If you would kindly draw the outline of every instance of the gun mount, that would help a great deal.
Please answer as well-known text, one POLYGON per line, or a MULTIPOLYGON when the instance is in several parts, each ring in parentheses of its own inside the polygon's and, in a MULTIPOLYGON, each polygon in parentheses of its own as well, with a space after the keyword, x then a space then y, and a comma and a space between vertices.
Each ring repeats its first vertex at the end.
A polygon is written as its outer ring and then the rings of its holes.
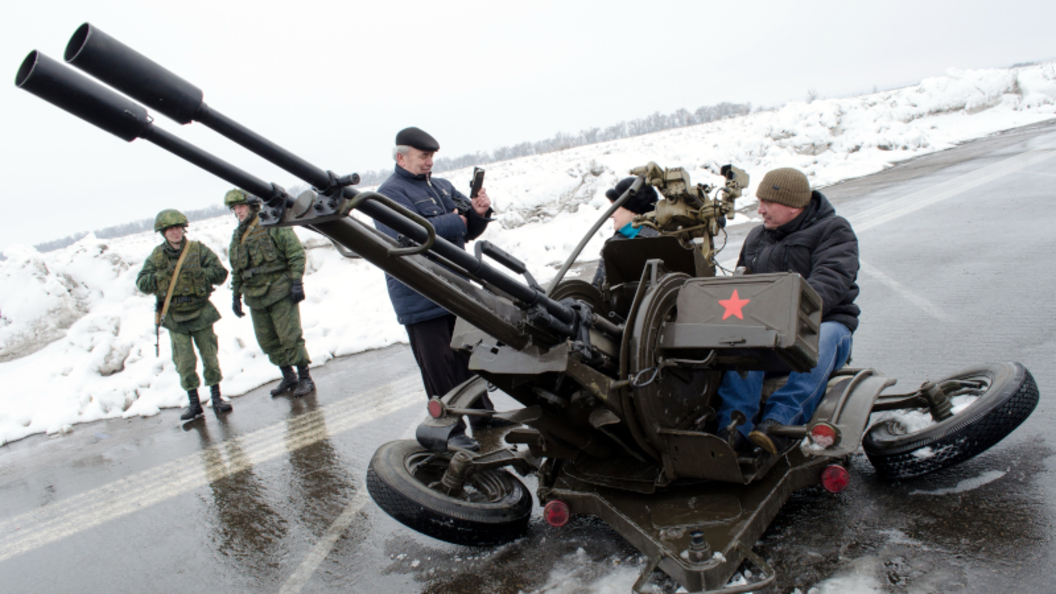
MULTIPOLYGON (((453 347, 470 353, 472 370, 525 405, 525 409, 500 414, 526 426, 511 433, 507 440, 529 446, 521 455, 489 454, 471 462, 471 468, 485 469, 487 456, 507 456, 503 464, 539 471, 544 502, 572 483, 650 494, 680 479, 751 482, 774 462, 742 461, 720 440, 706 432, 720 363, 812 366, 809 329, 817 330, 818 308, 809 288, 796 276, 772 280, 803 296, 790 337, 764 331, 738 342, 708 323, 715 311, 699 312, 682 303, 683 286, 700 284, 702 275, 667 270, 662 247, 643 242, 639 270, 619 269, 628 279, 615 285, 632 300, 614 307, 604 295, 575 281, 561 283, 547 295, 519 260, 486 241, 477 242, 472 255, 438 237, 428 220, 406 210, 380 193, 356 190, 357 174, 341 176, 313 165, 205 104, 201 90, 87 23, 72 36, 64 56, 69 63, 119 91, 122 95, 35 51, 28 55, 16 75, 16 85, 129 142, 141 137, 262 199, 262 225, 302 225, 349 249, 458 316, 453 347), (313 189, 295 196, 155 126, 143 104, 182 124, 199 122, 310 184, 313 189), (355 209, 396 230, 404 239, 399 243, 348 215, 355 209), (699 456, 718 457, 719 464, 700 464, 699 456)), ((692 249, 692 238, 708 238, 703 261, 711 263, 711 243, 747 176, 732 167, 722 200, 708 198, 708 186, 692 186, 683 169, 663 170, 652 163, 636 172, 664 194, 658 212, 640 220, 665 234, 660 238, 692 249)), ((432 417, 419 428, 420 443, 441 452, 459 413, 490 414, 467 408, 483 389, 483 382, 474 380, 429 405, 432 417)), ((727 546, 731 565, 746 557, 727 546)), ((675 576, 687 571, 665 566, 675 576)))
POLYGON ((683 167, 663 169, 655 163, 651 162, 646 165, 632 169, 631 174, 641 176, 661 193, 664 199, 658 202, 655 211, 634 218, 634 226, 646 226, 678 239, 686 247, 698 240, 700 244, 700 256, 696 267, 697 276, 714 276, 716 264, 714 239, 725 226, 726 220, 735 217, 735 199, 741 196, 742 190, 748 186, 749 178, 747 173, 731 164, 722 166, 720 172, 726 180, 725 185, 716 187, 704 184, 692 185, 688 173, 683 167))
MULTIPOLYGON (((636 591, 655 567, 665 571, 689 591, 722 588, 727 594, 764 588, 775 580, 772 569, 750 549, 793 491, 824 482, 823 472, 846 478, 846 470, 832 464, 856 451, 875 403, 884 410, 924 406, 947 412, 945 389, 998 394, 1038 394, 997 388, 1030 379, 1021 367, 984 368, 907 396, 880 398, 880 392, 894 383, 869 369, 836 371, 815 416, 806 425, 783 428, 781 435, 814 441, 777 456, 740 452, 715 435, 715 407, 722 372, 730 370, 807 371, 816 365, 822 302, 808 284, 795 273, 715 278, 715 243, 749 178, 732 164, 723 167, 724 186, 693 185, 683 168, 664 169, 652 162, 631 172, 639 177, 592 228, 578 250, 613 211, 646 182, 662 194, 655 211, 633 221, 660 231, 659 237, 609 242, 603 252, 608 277, 601 289, 579 280, 561 281, 567 263, 546 292, 521 261, 487 241, 477 241, 472 255, 437 236, 431 223, 379 193, 354 189, 360 178, 319 168, 204 104, 201 90, 87 23, 76 30, 65 51, 66 60, 123 95, 34 50, 17 70, 16 85, 129 142, 141 137, 262 199, 262 225, 303 225, 355 253, 459 317, 451 347, 468 353, 477 377, 427 404, 429 415, 419 428, 417 442, 392 442, 377 449, 366 481, 378 504, 404 524, 436 538, 479 546, 512 539, 527 527, 532 497, 506 467, 537 475, 546 520, 558 527, 573 513, 599 515, 650 558, 636 591), (157 127, 141 103, 183 124, 200 123, 312 185, 297 197, 157 127), (504 437, 512 447, 479 454, 447 451, 447 437, 463 415, 497 416, 521 424, 504 437), (501 414, 470 408, 491 384, 524 406, 501 414), (744 560, 761 569, 764 578, 746 586, 723 588, 744 560), (348 215, 360 212, 402 234, 399 242, 348 215), (415 515, 407 515, 384 501, 414 498, 415 515)), ((962 423, 957 414, 942 423, 962 423)))

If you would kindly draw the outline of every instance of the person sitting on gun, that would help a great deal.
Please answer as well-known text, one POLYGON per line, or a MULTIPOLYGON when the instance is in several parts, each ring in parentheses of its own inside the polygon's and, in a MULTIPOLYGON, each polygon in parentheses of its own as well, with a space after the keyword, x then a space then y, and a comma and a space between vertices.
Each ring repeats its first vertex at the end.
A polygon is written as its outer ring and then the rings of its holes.
POLYGON ((725 372, 719 390, 720 405, 717 416, 719 436, 728 441, 732 412, 742 412, 748 421, 738 427, 733 444, 740 450, 749 446, 743 437, 775 456, 790 445, 788 438, 769 432, 774 427, 804 424, 811 418, 823 395, 830 374, 848 362, 852 345, 852 334, 857 328, 860 309, 854 302, 860 291, 856 283, 859 266, 858 241, 849 222, 835 213, 835 209, 822 193, 812 190, 805 175, 796 169, 780 168, 767 173, 755 191, 764 225, 752 229, 745 240, 737 264, 751 274, 793 271, 800 274, 821 298, 823 303, 817 366, 807 373, 791 373, 786 384, 769 396, 758 420, 764 371, 725 372))
MULTIPOLYGON (((381 184, 377 191, 427 219, 440 237, 463 249, 466 242, 478 237, 486 230, 492 210, 490 198, 483 187, 472 201, 456 190, 449 181, 432 176, 433 157, 440 145, 431 135, 414 126, 400 131, 396 136, 393 156, 396 162, 394 174, 381 184)), ((468 369, 468 356, 450 348, 456 316, 390 276, 386 274, 387 289, 399 323, 405 327, 413 354, 420 370, 427 397, 442 396, 474 375, 468 369)), ((479 443, 465 435, 465 424, 461 419, 449 441, 452 446, 478 451, 479 443)), ((498 427, 509 423, 500 419, 474 418, 470 421, 475 430, 498 427)), ((395 239, 399 239, 396 231, 376 221, 376 228, 395 239)), ((495 410, 486 393, 478 406, 488 410, 495 410)))
POLYGON ((168 209, 160 212, 156 217, 154 229, 162 234, 165 241, 156 246, 137 275, 136 284, 139 291, 156 295, 156 310, 160 315, 160 324, 169 331, 173 361, 180 376, 181 386, 188 394, 189 406, 181 416, 181 420, 190 420, 202 415, 203 411, 197 390, 202 383, 196 371, 197 363, 195 345, 202 359, 205 382, 210 388, 213 409, 216 414, 230 412, 233 406, 221 398, 219 385, 222 375, 218 359, 218 340, 212 325, 222 317, 209 299, 214 287, 223 283, 229 274, 215 253, 203 244, 186 238, 187 218, 177 210, 168 209))
POLYGON ((227 192, 223 203, 234 212, 239 223, 233 234, 229 251, 232 274, 233 312, 240 318, 245 315, 242 306, 243 294, 250 311, 257 342, 272 363, 280 368, 283 380, 270 392, 273 397, 292 391, 294 397, 300 398, 313 392, 316 388, 309 372, 310 359, 305 346, 298 304, 305 299, 302 277, 305 269, 305 251, 295 232, 289 227, 261 227, 259 221, 260 201, 237 188, 227 192))
MULTIPOLYGON (((655 189, 649 185, 643 185, 636 194, 628 198, 611 216, 614 226, 614 235, 605 242, 642 237, 655 237, 660 234, 653 228, 644 226, 636 228, 630 223, 635 216, 645 214, 655 209, 658 196, 655 189)), ((629 177, 622 180, 613 188, 607 190, 605 194, 610 202, 614 202, 628 190, 636 178, 629 177)), ((604 260, 600 260, 591 284, 600 290, 606 279, 604 260)))

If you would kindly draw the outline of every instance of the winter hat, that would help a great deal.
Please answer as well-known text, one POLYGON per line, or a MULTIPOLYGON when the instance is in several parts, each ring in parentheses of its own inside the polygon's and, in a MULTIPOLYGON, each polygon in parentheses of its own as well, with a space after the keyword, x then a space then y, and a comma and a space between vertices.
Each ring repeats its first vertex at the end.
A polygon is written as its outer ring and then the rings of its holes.
POLYGON ((435 152, 439 150, 439 144, 433 137, 424 131, 416 127, 410 127, 402 130, 396 135, 395 141, 397 146, 409 146, 422 151, 429 152, 435 152))
MULTIPOLYGON (((622 205, 622 207, 636 214, 641 215, 649 212, 653 210, 657 201, 657 194, 655 190, 651 185, 643 184, 636 194, 628 198, 622 205)), ((615 202, 619 197, 623 195, 637 178, 635 177, 629 177, 622 180, 613 188, 606 191, 606 196, 611 202, 615 202)))
POLYGON ((760 200, 782 204, 794 208, 805 208, 810 202, 812 193, 808 180, 803 173, 793 168, 779 168, 766 173, 756 191, 756 197, 760 200))

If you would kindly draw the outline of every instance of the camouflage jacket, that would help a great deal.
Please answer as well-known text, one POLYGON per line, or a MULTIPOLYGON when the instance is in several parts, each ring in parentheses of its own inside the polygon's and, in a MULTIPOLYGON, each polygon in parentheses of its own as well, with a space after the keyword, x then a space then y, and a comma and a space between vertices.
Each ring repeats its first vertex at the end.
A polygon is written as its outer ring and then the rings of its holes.
POLYGON ((252 308, 267 307, 288 296, 293 281, 303 278, 305 266, 305 251, 294 231, 288 227, 268 228, 260 226, 258 216, 254 214, 240 223, 234 232, 229 251, 229 257, 232 268, 232 291, 244 296, 246 305, 252 308))
POLYGON ((183 263, 174 289, 167 313, 162 325, 171 331, 188 332, 195 331, 211 325, 220 319, 220 314, 209 301, 213 288, 226 280, 228 273, 215 253, 201 243, 184 239, 179 249, 173 249, 166 241, 156 247, 147 259, 137 277, 136 283, 139 290, 145 293, 154 294, 159 308, 164 301, 178 260, 184 247, 189 251, 183 263))

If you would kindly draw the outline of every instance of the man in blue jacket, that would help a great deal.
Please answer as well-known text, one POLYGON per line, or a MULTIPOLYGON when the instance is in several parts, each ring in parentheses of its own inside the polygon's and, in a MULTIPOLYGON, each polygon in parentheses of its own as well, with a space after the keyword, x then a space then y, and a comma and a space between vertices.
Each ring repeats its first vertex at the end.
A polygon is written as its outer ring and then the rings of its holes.
MULTIPOLYGON (((479 237, 486 229, 492 209, 486 190, 482 187, 478 196, 471 201, 455 189, 448 180, 432 177, 433 157, 440 145, 432 136, 416 127, 409 127, 397 133, 393 155, 396 162, 395 173, 378 188, 379 192, 429 220, 440 237, 463 249, 466 242, 479 237), (473 208, 458 210, 455 199, 465 204, 470 202, 473 208)), ((399 323, 405 327, 414 356, 420 369, 427 396, 442 396, 473 375, 468 368, 468 357, 450 347, 456 316, 390 276, 386 275, 387 288, 399 323)), ((478 443, 464 434, 465 426, 461 420, 449 443, 454 446, 472 450, 480 449, 478 443)), ((482 420, 472 422, 475 430, 501 425, 501 421, 482 420)), ((375 222, 378 229, 394 239, 398 236, 396 231, 380 223, 375 222)), ((486 395, 480 405, 489 410, 494 409, 486 395)))

